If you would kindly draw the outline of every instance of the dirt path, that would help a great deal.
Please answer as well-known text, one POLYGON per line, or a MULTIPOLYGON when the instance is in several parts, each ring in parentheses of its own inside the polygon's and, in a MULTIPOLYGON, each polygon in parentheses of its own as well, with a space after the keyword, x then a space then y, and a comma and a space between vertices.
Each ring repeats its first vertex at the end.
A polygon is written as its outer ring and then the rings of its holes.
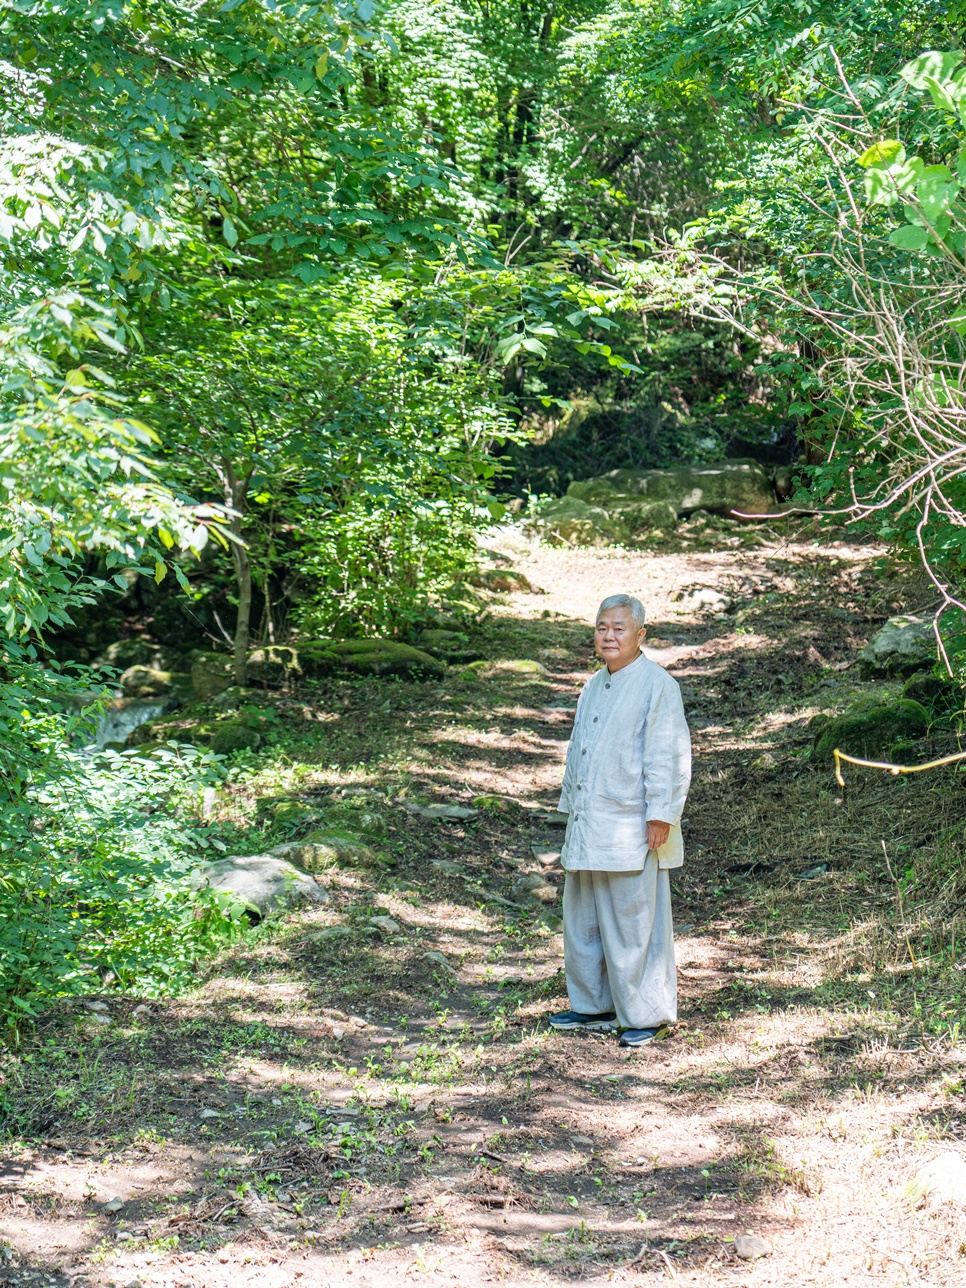
POLYGON ((918 1167, 965 1135, 954 952, 923 950, 935 907, 890 875, 881 850, 934 863, 966 816, 959 777, 856 782, 843 802, 826 767, 809 765, 807 719, 860 689, 850 665, 877 622, 900 605, 868 550, 777 543, 662 555, 513 548, 515 563, 545 593, 498 598, 482 639, 488 658, 539 660, 546 674, 495 665, 488 677, 433 685, 343 683, 278 701, 291 737, 271 767, 235 782, 218 809, 245 818, 257 793, 290 790, 321 806, 348 787, 388 792, 390 867, 326 874, 331 903, 255 935, 215 967, 193 995, 173 1002, 107 998, 109 1025, 76 1003, 54 1012, 3 1072, 7 1133, 0 1184, 0 1284, 143 1285, 147 1288, 310 1285, 602 1283, 959 1285, 966 1282, 966 1230, 961 1207, 916 1208, 905 1188, 918 1167), (551 823, 573 702, 592 665, 588 620, 601 596, 619 589, 641 594, 651 611, 650 652, 681 680, 695 735, 696 775, 687 817, 688 866, 674 879, 682 1022, 672 1041, 640 1052, 620 1052, 612 1038, 553 1034, 544 1017, 565 1002, 557 918, 518 884, 539 873, 558 886, 560 832, 551 823), (464 804, 486 791, 521 803, 465 823, 430 821, 399 808, 400 798, 464 804), (749 1231, 769 1243, 770 1254, 749 1262, 736 1256, 735 1237, 749 1231))

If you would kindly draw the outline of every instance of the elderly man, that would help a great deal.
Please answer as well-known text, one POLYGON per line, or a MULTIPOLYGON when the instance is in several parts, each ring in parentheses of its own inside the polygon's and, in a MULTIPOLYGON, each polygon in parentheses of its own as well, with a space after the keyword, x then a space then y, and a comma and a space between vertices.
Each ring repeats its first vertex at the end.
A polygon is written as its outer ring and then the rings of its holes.
POLYGON ((668 869, 684 863, 680 821, 690 781, 690 738, 678 685, 666 671, 640 653, 645 633, 643 604, 631 596, 620 594, 604 599, 596 616, 595 651, 605 664, 584 686, 579 699, 567 758, 559 809, 569 815, 562 860, 566 874, 564 896, 564 953, 570 1010, 550 1018, 556 1029, 621 1030, 620 1046, 637 1048, 667 1035, 677 1016, 676 977, 668 869))

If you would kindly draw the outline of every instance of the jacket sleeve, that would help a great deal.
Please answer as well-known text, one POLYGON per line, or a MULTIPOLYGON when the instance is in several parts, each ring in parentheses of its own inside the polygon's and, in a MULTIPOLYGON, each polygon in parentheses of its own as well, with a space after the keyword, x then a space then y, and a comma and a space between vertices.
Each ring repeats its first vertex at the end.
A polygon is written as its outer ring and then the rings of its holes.
POLYGON ((646 809, 645 821, 657 820, 676 825, 681 821, 691 777, 691 743, 679 687, 670 676, 667 681, 657 686, 646 714, 643 756, 643 774, 646 809))
POLYGON ((559 812, 569 814, 571 810, 571 795, 576 763, 576 757, 575 753, 576 739, 586 689, 586 685, 578 698, 571 738, 568 744, 567 754, 561 793, 557 808, 559 812))

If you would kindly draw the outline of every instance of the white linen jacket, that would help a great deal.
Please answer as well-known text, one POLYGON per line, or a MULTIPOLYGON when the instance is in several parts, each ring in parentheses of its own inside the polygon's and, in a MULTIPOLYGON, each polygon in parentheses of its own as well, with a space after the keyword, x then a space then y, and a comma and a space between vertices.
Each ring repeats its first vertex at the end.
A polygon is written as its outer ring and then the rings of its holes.
POLYGON ((569 815, 561 862, 565 870, 632 871, 642 869, 648 854, 645 838, 645 822, 658 819, 672 825, 667 843, 656 852, 660 868, 674 868, 683 865, 683 840, 680 824, 691 776, 690 737, 678 683, 660 666, 642 655, 611 675, 605 666, 585 684, 578 701, 573 730, 568 749, 559 810, 569 815))

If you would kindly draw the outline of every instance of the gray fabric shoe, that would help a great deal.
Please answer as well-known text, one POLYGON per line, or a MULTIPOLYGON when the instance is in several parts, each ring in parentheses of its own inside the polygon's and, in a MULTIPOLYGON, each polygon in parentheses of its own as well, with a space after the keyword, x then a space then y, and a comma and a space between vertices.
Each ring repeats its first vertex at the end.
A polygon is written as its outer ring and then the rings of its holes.
POLYGON ((572 1030, 581 1029, 591 1031, 611 1031, 617 1028, 615 1013, 603 1013, 595 1015, 586 1015, 571 1011, 567 1011, 552 1016, 549 1022, 552 1027, 559 1030, 572 1030))
POLYGON ((619 1042, 619 1047, 641 1047, 668 1037, 670 1033, 670 1028, 666 1023, 657 1027, 645 1029, 627 1029, 622 1032, 619 1042))

